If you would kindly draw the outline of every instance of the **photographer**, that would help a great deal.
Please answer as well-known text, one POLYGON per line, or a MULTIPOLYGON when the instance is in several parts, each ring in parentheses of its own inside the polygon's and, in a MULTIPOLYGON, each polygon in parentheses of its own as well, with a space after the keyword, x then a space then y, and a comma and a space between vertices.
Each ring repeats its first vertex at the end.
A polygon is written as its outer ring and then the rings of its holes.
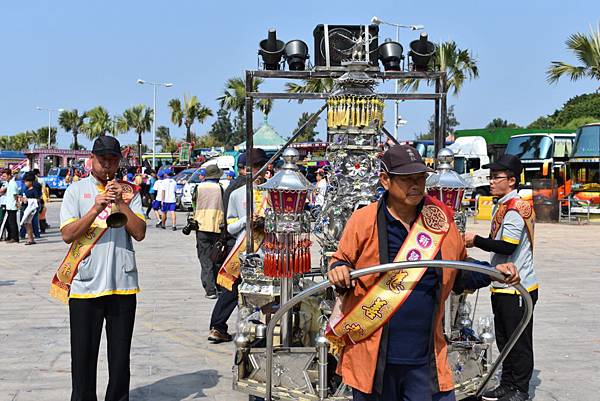
POLYGON ((217 267, 211 257, 211 251, 213 246, 220 237, 221 227, 224 221, 223 196, 223 190, 219 182, 222 172, 217 165, 211 165, 206 168, 206 175, 205 180, 197 185, 196 190, 196 205, 194 219, 198 225, 196 233, 196 241, 197 253, 201 268, 201 281, 206 293, 206 298, 211 299, 217 299, 216 277, 218 272, 217 267))

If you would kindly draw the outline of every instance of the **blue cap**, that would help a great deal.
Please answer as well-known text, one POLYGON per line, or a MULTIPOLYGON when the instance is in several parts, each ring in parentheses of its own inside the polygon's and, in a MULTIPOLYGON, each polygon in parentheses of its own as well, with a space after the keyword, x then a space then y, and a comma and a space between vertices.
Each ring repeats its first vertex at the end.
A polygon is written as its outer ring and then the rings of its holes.
POLYGON ((206 169, 202 169, 204 168, 200 169, 199 174, 199 175, 206 176, 206 169))
POLYGON ((234 178, 236 177, 236 173, 232 170, 230 170, 226 172, 227 176, 234 178))

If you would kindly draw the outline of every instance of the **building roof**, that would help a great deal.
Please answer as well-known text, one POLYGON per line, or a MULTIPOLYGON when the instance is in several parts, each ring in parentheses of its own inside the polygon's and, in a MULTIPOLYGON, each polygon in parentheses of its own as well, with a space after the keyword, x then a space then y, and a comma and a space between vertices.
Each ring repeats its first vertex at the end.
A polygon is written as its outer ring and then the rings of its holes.
POLYGON ((488 145, 492 144, 503 145, 507 144, 510 138, 515 135, 526 134, 531 134, 542 133, 546 134, 559 133, 573 133, 575 130, 555 129, 535 129, 513 128, 500 128, 488 129, 482 128, 484 129, 474 129, 456 130, 454 134, 456 138, 468 136, 480 136, 485 138, 488 145))
MULTIPOLYGON (((261 127, 254 131, 253 140, 253 146, 256 148, 261 148, 264 150, 276 150, 282 147, 287 141, 282 137, 278 134, 272 126, 268 124, 266 116, 264 122, 264 123, 261 127)), ((234 147, 238 150, 246 149, 246 143, 245 141, 234 147)))
POLYGON ((19 151, 4 150, 0 150, 0 159, 25 159, 26 157, 24 153, 19 151))

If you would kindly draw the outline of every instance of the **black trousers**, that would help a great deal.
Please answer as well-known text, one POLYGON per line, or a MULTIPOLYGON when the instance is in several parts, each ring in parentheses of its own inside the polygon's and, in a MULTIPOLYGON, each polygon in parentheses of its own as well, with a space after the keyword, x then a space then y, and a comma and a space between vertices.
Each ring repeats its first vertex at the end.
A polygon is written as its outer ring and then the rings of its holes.
POLYGON ((130 350, 136 310, 136 295, 111 295, 96 298, 84 299, 69 299, 71 348, 72 390, 71 401, 97 401, 96 390, 97 366, 99 348, 104 320, 106 320, 107 354, 108 358, 109 378, 105 399, 107 401, 129 401, 130 365, 130 350))
MULTIPOLYGON (((533 371, 534 365, 533 342, 533 315, 531 320, 502 365, 502 369, 501 384, 508 385, 516 388, 525 393, 529 393, 529 384, 533 371)), ((510 337, 517 327, 523 315, 524 308, 522 298, 518 295, 496 293, 492 293, 491 298, 494 320, 496 340, 499 350, 503 350, 510 337)), ((534 307, 538 298, 538 291, 536 290, 530 292, 534 307)))
POLYGON ((219 238, 220 234, 210 232, 196 231, 196 240, 197 254, 201 267, 201 281, 207 295, 212 295, 217 293, 216 280, 218 269, 215 263, 211 260, 210 255, 212 247, 219 238))
POLYGON ((223 333, 227 333, 228 327, 227 322, 237 305, 238 301, 238 287, 242 279, 238 278, 232 286, 232 292, 224 288, 220 294, 211 314, 210 329, 216 329, 223 333))
POLYGON ((17 210, 7 210, 8 219, 7 220, 7 240, 12 240, 19 241, 19 229, 17 219, 17 210))

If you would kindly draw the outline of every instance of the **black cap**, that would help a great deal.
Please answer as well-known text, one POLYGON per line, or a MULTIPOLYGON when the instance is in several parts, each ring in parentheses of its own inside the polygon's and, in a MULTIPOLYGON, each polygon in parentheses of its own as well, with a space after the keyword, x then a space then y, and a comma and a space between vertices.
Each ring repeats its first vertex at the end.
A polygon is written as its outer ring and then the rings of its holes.
POLYGON ((482 166, 482 168, 488 168, 493 171, 511 171, 515 177, 520 177, 522 170, 522 165, 521 161, 518 157, 509 154, 505 154, 493 162, 482 166))
POLYGON ((435 171, 425 165, 418 151, 414 148, 408 145, 395 145, 386 150, 381 159, 383 170, 390 174, 401 175, 407 175, 427 172, 431 172, 435 171))
POLYGON ((263 149, 259 148, 254 148, 241 154, 238 159, 238 165, 247 166, 247 152, 251 152, 252 156, 252 160, 253 164, 262 164, 266 163, 269 159, 266 153, 263 149))
POLYGON ((119 141, 115 138, 111 136, 99 136, 93 143, 92 153, 96 155, 105 155, 110 154, 118 156, 121 156, 121 152, 120 145, 119 141))

